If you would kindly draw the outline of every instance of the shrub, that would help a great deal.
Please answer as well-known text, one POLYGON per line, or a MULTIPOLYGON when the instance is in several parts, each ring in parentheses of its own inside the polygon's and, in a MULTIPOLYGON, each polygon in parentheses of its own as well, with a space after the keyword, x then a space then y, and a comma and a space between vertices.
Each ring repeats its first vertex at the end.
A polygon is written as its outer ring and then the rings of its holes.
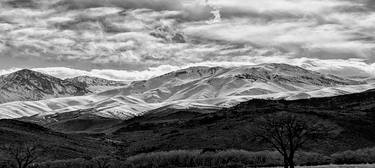
POLYGON ((87 160, 83 158, 72 159, 64 160, 58 160, 45 162, 38 164, 38 168, 125 168, 125 167, 121 161, 111 158, 113 157, 100 156, 98 157, 87 160))
POLYGON ((353 151, 351 151, 351 150, 333 154, 332 156, 334 163, 339 164, 351 164, 370 163, 375 163, 375 148, 364 148, 366 149, 361 149, 353 151))
POLYGON ((133 168, 147 168, 151 167, 155 168, 160 167, 216 167, 234 167, 257 166, 267 166, 280 165, 282 160, 280 155, 278 153, 266 151, 262 152, 250 152, 242 150, 231 150, 215 152, 209 152, 203 153, 202 150, 194 150, 190 151, 184 150, 175 150, 177 151, 161 152, 156 152, 144 154, 140 154, 135 156, 129 157, 126 162, 127 166, 133 168))
POLYGON ((321 165, 325 165, 330 164, 332 160, 331 157, 323 155, 319 153, 307 152, 298 152, 296 155, 296 163, 299 165, 308 166, 321 165))
POLYGON ((41 168, 70 168, 72 167, 83 168, 89 165, 90 165, 90 163, 84 159, 78 158, 78 159, 60 160, 46 162, 39 164, 41 168))

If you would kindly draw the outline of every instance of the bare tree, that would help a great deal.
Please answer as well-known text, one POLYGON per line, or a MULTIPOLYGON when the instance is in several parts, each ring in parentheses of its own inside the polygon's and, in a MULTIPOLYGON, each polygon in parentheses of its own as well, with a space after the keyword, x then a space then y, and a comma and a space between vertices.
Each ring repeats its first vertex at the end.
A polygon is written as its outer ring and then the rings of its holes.
POLYGON ((39 148, 34 144, 28 143, 24 143, 22 144, 10 144, 4 145, 0 147, 0 150, 4 152, 8 155, 9 159, 11 159, 10 166, 14 168, 28 168, 37 164, 35 164, 36 161, 40 156, 39 148))
POLYGON ((257 137, 269 144, 280 153, 284 156, 284 168, 294 168, 295 165, 294 160, 294 156, 296 152, 300 149, 309 141, 327 137, 329 130, 329 128, 323 124, 312 118, 299 115, 284 112, 280 113, 269 115, 262 117, 255 122, 255 133, 257 137))

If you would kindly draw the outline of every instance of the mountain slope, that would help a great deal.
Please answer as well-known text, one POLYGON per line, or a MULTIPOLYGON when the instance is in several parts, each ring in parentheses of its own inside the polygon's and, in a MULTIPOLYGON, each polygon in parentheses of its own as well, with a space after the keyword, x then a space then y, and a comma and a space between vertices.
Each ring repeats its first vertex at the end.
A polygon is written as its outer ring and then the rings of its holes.
POLYGON ((210 67, 194 67, 174 72, 145 81, 134 82, 127 87, 114 91, 105 92, 100 94, 131 96, 135 97, 149 103, 158 103, 168 101, 206 99, 234 96, 254 96, 290 92, 304 92, 343 85, 357 85, 362 83, 329 75, 325 75, 286 64, 264 64, 257 66, 248 66, 232 68, 210 67))
POLYGON ((173 72, 147 80, 133 82, 126 86, 86 96, 72 97, 44 100, 36 102, 22 102, 8 103, 0 105, 1 112, 0 117, 7 118, 11 118, 38 115, 41 117, 57 113, 62 113, 83 110, 87 113, 98 115, 103 117, 118 118, 125 119, 140 115, 148 111, 153 110, 167 106, 175 106, 181 109, 185 108, 201 108, 214 109, 218 107, 230 107, 242 102, 256 98, 263 99, 286 99, 290 100, 307 98, 332 96, 353 93, 364 91, 374 87, 373 85, 329 75, 322 74, 297 67, 284 64, 261 64, 263 65, 236 67, 232 68, 212 67, 193 67, 173 72))
POLYGON ((37 72, 25 69, 6 75, 0 77, 0 103, 15 101, 22 101, 39 100, 58 97, 75 96, 84 95, 90 92, 85 88, 70 82, 62 80, 58 78, 37 72))
POLYGON ((126 82, 118 81, 114 81, 100 78, 88 76, 77 76, 79 77, 69 78, 64 80, 86 88, 92 92, 97 93, 103 91, 108 90, 127 85, 127 83, 126 82))

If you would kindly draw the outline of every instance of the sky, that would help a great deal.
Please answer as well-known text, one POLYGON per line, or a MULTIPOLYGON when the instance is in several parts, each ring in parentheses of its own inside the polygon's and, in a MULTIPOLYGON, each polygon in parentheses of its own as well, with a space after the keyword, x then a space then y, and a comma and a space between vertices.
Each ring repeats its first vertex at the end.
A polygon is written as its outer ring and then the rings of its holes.
POLYGON ((6 74, 20 69, 27 68, 64 78, 87 75, 117 80, 141 80, 191 66, 220 66, 227 67, 268 63, 286 63, 325 73, 330 73, 347 77, 375 77, 375 0, 180 0, 0 0, 0 74, 6 74))

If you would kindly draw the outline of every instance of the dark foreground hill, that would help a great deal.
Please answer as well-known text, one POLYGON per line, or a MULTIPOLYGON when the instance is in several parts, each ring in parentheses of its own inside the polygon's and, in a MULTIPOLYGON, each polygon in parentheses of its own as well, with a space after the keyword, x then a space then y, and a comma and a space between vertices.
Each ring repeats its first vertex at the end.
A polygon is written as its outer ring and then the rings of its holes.
POLYGON ((217 111, 216 113, 203 114, 199 109, 181 110, 167 109, 162 113, 149 113, 131 120, 125 121, 121 124, 116 126, 116 130, 111 137, 120 140, 124 142, 126 153, 132 154, 141 152, 160 151, 166 151, 176 149, 202 149, 206 148, 217 149, 233 149, 260 150, 270 149, 265 145, 257 143, 253 134, 253 121, 257 118, 266 114, 279 113, 277 112, 297 113, 308 118, 314 118, 333 128, 331 139, 310 143, 305 150, 329 154, 341 151, 375 146, 375 90, 371 90, 362 93, 332 97, 290 101, 282 100, 254 100, 242 103, 234 107, 217 111))
POLYGON ((20 121, 12 120, 0 120, 0 145, 13 144, 27 144, 31 143, 40 146, 44 149, 43 153, 41 157, 50 160, 56 160, 77 158, 92 157, 97 157, 95 156, 110 154, 112 150, 111 146, 97 139, 93 138, 86 137, 79 135, 73 135, 65 134, 53 131, 47 128, 34 124, 20 121))

